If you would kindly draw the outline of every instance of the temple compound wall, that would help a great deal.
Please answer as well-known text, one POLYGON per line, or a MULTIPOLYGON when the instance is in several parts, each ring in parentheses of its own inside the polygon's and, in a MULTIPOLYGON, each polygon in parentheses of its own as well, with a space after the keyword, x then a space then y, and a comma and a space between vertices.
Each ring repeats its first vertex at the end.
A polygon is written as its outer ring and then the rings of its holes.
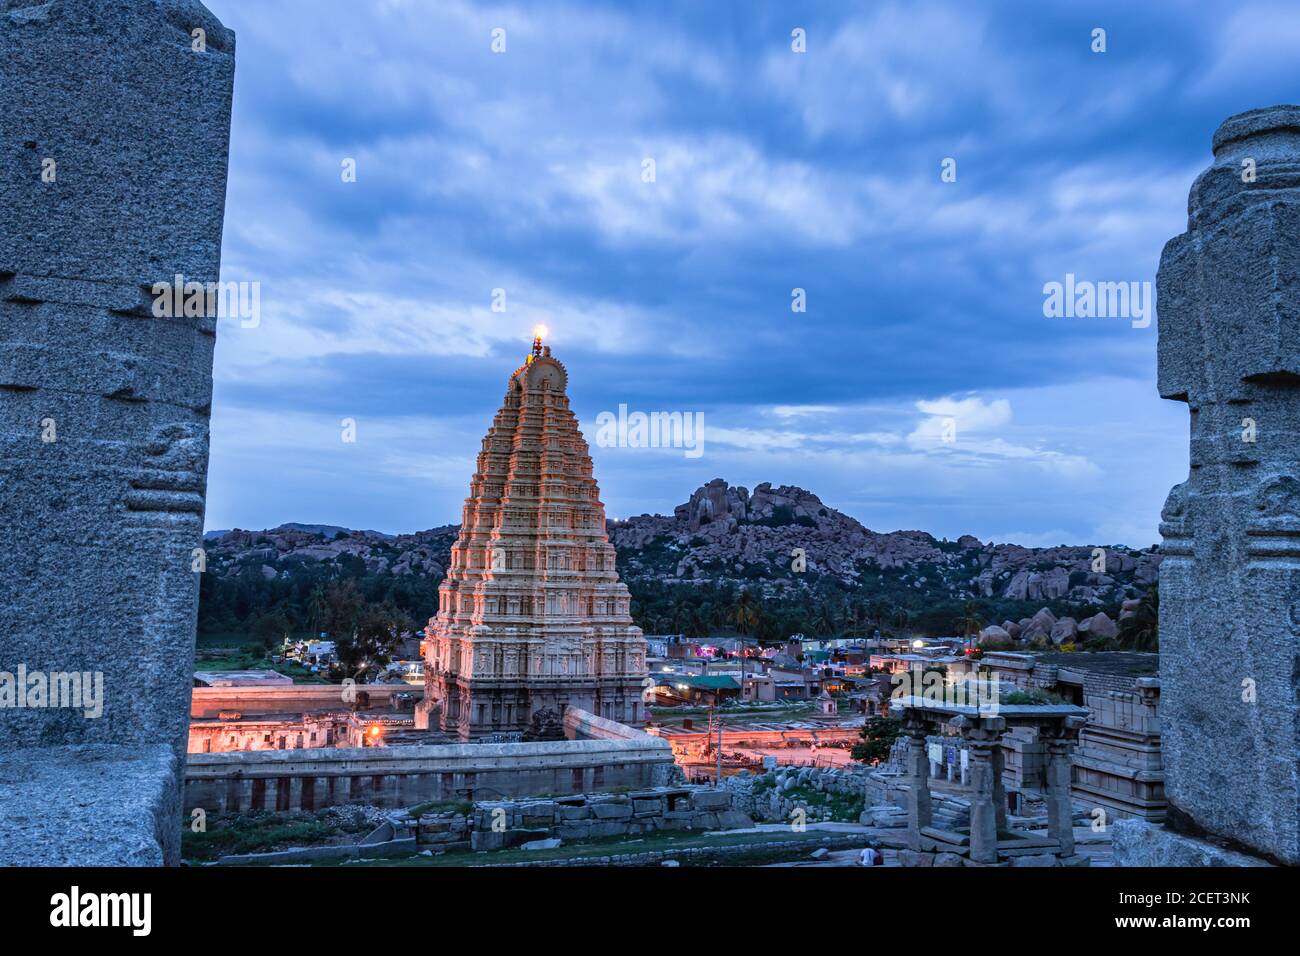
POLYGON ((1169 826, 1163 829, 1120 823, 1115 832, 1115 860, 1120 865, 1176 864, 1238 849, 1273 862, 1300 865, 1300 699, 1296 693, 1300 664, 1300 107, 1287 105, 1249 111, 1227 119, 1213 135, 1213 163, 1196 179, 1189 194, 1187 231, 1165 244, 1158 274, 1158 384, 1160 396, 1187 404, 1190 424, 1189 476, 1172 489, 1163 509, 1159 615, 1162 738, 1169 826))
POLYGON ((504 744, 475 743, 437 746, 403 746, 356 749, 273 750, 238 753, 190 754, 186 765, 184 810, 202 807, 208 813, 258 809, 287 811, 316 809, 342 803, 364 803, 384 807, 406 807, 432 801, 493 799, 662 786, 668 783, 674 760, 668 742, 571 707, 564 715, 566 741, 504 744))
POLYGON ((191 719, 217 718, 223 713, 237 713, 244 717, 290 715, 337 710, 347 704, 355 704, 364 694, 363 706, 374 710, 397 707, 397 698, 412 696, 419 698, 424 693, 421 688, 405 684, 376 684, 354 685, 324 684, 296 684, 280 687, 194 687, 190 700, 191 719))
POLYGON ((234 37, 198 0, 5 0, 0 3, 0 527, 0 619, 3 623, 3 671, 102 679, 102 712, 90 718, 78 706, 5 706, 0 717, 0 863, 179 863, 181 768, 185 751, 202 545, 216 316, 157 307, 155 286, 219 281, 234 66, 234 37))

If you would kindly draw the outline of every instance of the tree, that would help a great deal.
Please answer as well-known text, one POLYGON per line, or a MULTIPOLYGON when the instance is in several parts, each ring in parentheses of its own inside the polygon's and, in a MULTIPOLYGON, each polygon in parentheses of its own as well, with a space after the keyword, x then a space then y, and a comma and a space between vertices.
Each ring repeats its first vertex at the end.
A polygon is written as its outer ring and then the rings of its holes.
POLYGON ((866 763, 876 763, 888 759, 893 745, 901 732, 901 722, 898 718, 877 716, 867 718, 860 732, 860 741, 854 744, 851 753, 852 759, 866 763))
POLYGON ((335 641, 346 638, 354 632, 366 601, 352 578, 333 581, 324 589, 319 585, 314 589, 309 600, 309 617, 317 633, 326 633, 335 641))
POLYGON ((742 589, 737 597, 734 612, 734 618, 737 629, 741 634, 750 635, 758 622, 759 610, 757 603, 748 589, 742 589))
POLYGON ((982 607, 975 602, 971 601, 963 605, 962 613, 955 624, 964 637, 970 637, 978 633, 984 627, 984 622, 981 616, 982 607))
POLYGON ((276 609, 258 617, 254 623, 252 630, 254 635, 268 651, 278 642, 282 645, 291 628, 290 622, 283 610, 276 609))
POLYGON ((336 638, 336 653, 346 676, 357 677, 372 667, 381 667, 389 663, 403 633, 413 630, 416 625, 406 613, 390 603, 364 605, 358 614, 355 629, 351 635, 336 638))
POLYGON ((1137 651, 1159 651, 1158 629, 1159 621, 1159 596, 1157 588, 1151 587, 1141 600, 1132 615, 1120 621, 1118 640, 1122 647, 1137 651))

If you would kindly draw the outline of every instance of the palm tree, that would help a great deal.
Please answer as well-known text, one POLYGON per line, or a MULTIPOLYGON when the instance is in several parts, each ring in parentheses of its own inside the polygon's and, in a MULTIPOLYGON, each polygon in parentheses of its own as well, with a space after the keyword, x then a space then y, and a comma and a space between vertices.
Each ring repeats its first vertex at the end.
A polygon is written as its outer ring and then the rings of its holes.
POLYGON ((910 614, 906 608, 899 606, 893 609, 892 616, 892 623, 900 630, 904 630, 908 625, 910 621, 910 614))
POLYGON ((1119 622, 1119 640, 1122 645, 1133 650, 1154 652, 1159 650, 1158 628, 1159 622, 1159 600, 1158 589, 1153 587, 1143 597, 1132 615, 1119 622))
POLYGON ((749 635, 757 624, 759 615, 758 606, 752 595, 747 589, 743 589, 737 597, 734 613, 734 618, 737 629, 741 634, 749 635))
POLYGON ((874 599, 867 606, 867 612, 870 620, 878 629, 890 612, 890 607, 888 603, 880 599, 874 599))
POLYGON ((985 625, 980 613, 982 609, 976 602, 970 601, 963 606, 962 615, 956 623, 963 636, 968 638, 978 633, 985 625))
POLYGON ((826 603, 822 603, 814 614, 810 623, 815 633, 831 637, 836 631, 836 616, 834 610, 826 603))

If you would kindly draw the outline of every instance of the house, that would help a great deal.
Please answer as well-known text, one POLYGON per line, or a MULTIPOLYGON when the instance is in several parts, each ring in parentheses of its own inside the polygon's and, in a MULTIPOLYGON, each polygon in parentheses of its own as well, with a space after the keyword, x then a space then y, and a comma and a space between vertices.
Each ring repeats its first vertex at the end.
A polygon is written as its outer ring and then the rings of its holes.
POLYGON ((656 702, 663 704, 685 704, 713 706, 726 701, 740 699, 741 685, 737 678, 727 675, 698 676, 678 674, 658 677, 655 690, 656 702))

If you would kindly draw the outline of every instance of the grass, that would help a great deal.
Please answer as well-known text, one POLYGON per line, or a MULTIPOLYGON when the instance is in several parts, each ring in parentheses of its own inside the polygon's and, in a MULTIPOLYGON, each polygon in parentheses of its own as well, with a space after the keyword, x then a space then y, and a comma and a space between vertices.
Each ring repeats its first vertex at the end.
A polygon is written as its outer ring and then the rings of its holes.
POLYGON ((295 683, 312 684, 326 684, 331 682, 296 662, 271 663, 260 644, 237 646, 233 647, 225 644, 204 646, 200 644, 197 649, 195 669, 201 671, 222 672, 252 670, 270 670, 292 678, 295 683))
MULTIPOLYGON (((611 856, 702 847, 730 847, 777 842, 797 843, 819 835, 814 831, 795 833, 791 831, 727 834, 709 837, 698 831, 663 831, 636 838, 616 837, 569 843, 557 849, 528 851, 517 848, 486 852, 450 851, 439 856, 414 856, 396 859, 371 860, 345 864, 351 866, 452 867, 474 866, 563 859, 587 860, 611 856)), ((725 865, 785 860, 793 853, 803 853, 803 848, 778 848, 756 848, 753 853, 737 857, 727 855, 725 865)), ((681 865, 709 865, 714 860, 682 857, 681 865)), ((342 865, 324 861, 321 865, 342 865)))
MULTIPOLYGON (((758 716, 774 719, 786 719, 806 715, 816 711, 815 702, 802 701, 786 706, 775 706, 771 705, 759 706, 749 705, 729 706, 716 711, 724 723, 729 719, 745 716, 758 716)), ((680 708, 651 708, 652 717, 658 724, 677 725, 682 718, 695 718, 709 715, 709 709, 702 707, 680 708)))
POLYGON ((223 855, 265 852, 305 846, 316 846, 355 842, 361 836, 373 829, 373 825, 358 814, 351 823, 339 823, 323 812, 289 814, 264 811, 252 811, 210 819, 211 827, 206 832, 194 833, 187 827, 182 830, 182 856, 187 860, 199 862, 214 861, 223 855))

